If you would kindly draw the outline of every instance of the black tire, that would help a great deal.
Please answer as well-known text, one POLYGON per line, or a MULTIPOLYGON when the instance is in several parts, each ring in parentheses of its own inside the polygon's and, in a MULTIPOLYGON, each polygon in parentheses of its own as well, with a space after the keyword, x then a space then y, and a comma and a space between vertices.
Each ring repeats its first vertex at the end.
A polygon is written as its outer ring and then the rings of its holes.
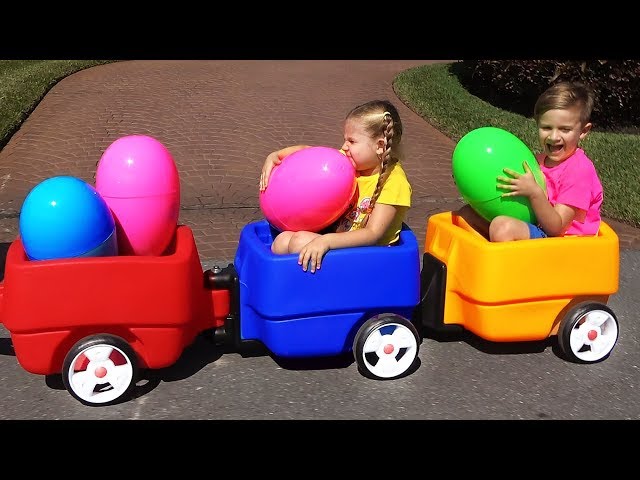
POLYGON ((608 358, 617 341, 619 333, 618 321, 612 310, 604 304, 596 302, 583 302, 578 304, 568 312, 561 322, 558 332, 558 343, 566 359, 575 363, 595 363, 608 358))
POLYGON ((128 395, 137 381, 139 373, 138 360, 134 350, 125 340, 120 337, 108 334, 99 334, 82 339, 75 344, 66 355, 63 363, 62 378, 63 383, 68 392, 81 403, 91 406, 112 404, 120 401, 128 395))
POLYGON ((420 336, 415 326, 409 321, 397 315, 388 315, 369 319, 361 327, 354 338, 353 351, 356 363, 361 374, 369 378, 383 380, 398 378, 407 374, 417 360, 420 342, 420 336))

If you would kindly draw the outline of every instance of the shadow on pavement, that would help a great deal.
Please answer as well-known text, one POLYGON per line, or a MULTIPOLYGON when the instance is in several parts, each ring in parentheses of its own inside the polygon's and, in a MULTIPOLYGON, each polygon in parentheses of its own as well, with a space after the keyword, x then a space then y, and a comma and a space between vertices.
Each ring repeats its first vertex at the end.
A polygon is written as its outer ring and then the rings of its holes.
POLYGON ((543 340, 537 341, 501 342, 493 342, 477 336, 471 332, 462 329, 458 332, 439 332, 428 330, 425 333, 425 340, 433 340, 440 343, 457 342, 461 341, 484 353, 495 355, 524 354, 542 352, 551 346, 555 354, 559 355, 556 345, 555 336, 543 340))
POLYGON ((0 244, 0 280, 1 282, 4 278, 4 274, 6 261, 6 257, 9 247, 12 244, 9 242, 3 242, 1 243, 0 244))
POLYGON ((149 370, 143 373, 143 377, 151 381, 156 380, 167 382, 180 381, 192 376, 207 365, 216 361, 223 355, 224 351, 222 348, 215 345, 209 340, 199 335, 194 342, 184 350, 180 358, 172 365, 168 367, 156 370, 149 370))

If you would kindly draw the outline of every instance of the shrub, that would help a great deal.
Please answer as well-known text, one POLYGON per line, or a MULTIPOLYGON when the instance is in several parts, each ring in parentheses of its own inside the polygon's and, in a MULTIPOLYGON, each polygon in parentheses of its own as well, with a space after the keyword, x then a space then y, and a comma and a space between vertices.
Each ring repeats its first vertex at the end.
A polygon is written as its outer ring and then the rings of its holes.
POLYGON ((603 130, 631 133, 640 133, 640 64, 640 60, 574 60, 568 61, 546 60, 464 60, 456 64, 454 70, 460 82, 469 92, 498 107, 531 118, 536 98, 549 86, 559 81, 581 81, 593 88, 596 98, 592 119, 593 127, 603 130))

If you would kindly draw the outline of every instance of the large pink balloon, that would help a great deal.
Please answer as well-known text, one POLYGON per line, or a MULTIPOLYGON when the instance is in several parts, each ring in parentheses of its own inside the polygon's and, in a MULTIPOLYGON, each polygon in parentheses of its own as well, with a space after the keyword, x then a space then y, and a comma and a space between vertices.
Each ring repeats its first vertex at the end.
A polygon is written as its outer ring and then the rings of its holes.
POLYGON ((179 215, 180 201, 180 185, 178 171, 172 156, 165 146, 153 137, 142 135, 133 135, 120 138, 112 143, 104 152, 98 164, 96 175, 96 189, 102 196, 112 211, 116 224, 119 255, 161 255, 169 245, 175 232, 179 215))
POLYGON ((267 189, 260 193, 260 207, 265 217, 271 225, 280 230, 299 231, 303 230, 317 232, 328 226, 339 218, 345 211, 356 190, 355 169, 350 159, 337 149, 325 147, 310 147, 298 151, 284 158, 281 164, 274 167, 271 173, 267 189))

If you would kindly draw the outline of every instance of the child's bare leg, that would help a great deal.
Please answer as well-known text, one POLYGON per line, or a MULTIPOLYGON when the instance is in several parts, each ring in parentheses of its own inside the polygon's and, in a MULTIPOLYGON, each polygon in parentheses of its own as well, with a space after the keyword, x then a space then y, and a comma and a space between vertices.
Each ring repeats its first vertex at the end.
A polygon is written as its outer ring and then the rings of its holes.
POLYGON ((289 243, 289 253, 299 253, 305 245, 306 245, 312 240, 322 235, 321 234, 307 231, 298 231, 293 234, 289 243))
POLYGON ((295 232, 289 231, 284 231, 277 235, 272 244, 271 249, 273 253, 278 254, 289 254, 289 247, 290 241, 292 237, 295 232))
POLYGON ((515 218, 507 216, 497 216, 492 221, 489 228, 489 237, 492 242, 499 242, 529 239, 530 237, 529 226, 525 222, 515 218))
POLYGON ((482 235, 489 240, 489 222, 481 216, 470 206, 470 205, 466 204, 453 213, 461 217, 472 227, 482 235))

